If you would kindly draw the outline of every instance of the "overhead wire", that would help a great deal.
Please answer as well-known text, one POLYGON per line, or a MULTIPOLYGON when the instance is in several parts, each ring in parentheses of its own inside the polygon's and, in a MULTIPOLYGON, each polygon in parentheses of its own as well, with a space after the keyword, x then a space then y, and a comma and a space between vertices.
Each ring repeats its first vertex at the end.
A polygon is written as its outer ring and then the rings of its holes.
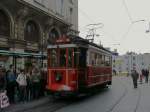
MULTIPOLYGON (((79 13, 83 14, 81 15, 84 16, 86 20, 87 20, 91 23, 95 23, 95 21, 84 11, 82 10, 84 9, 82 9, 77 6, 74 5, 75 8, 78 8, 79 11, 80 9, 79 13)), ((80 31, 85 32, 87 32, 86 26, 80 27, 82 26, 78 26, 80 30, 80 31)))
POLYGON ((125 8, 130 21, 131 22, 126 31, 123 35, 120 40, 120 44, 124 38, 125 39, 128 35, 130 31, 130 29, 131 29, 133 24, 133 20, 128 8, 128 7, 125 0, 122 0, 122 2, 125 8))
POLYGON ((89 19, 89 22, 95 23, 93 19, 84 11, 82 11, 84 10, 80 8, 79 5, 75 6, 77 5, 73 5, 73 7, 79 9, 77 10, 81 10, 77 12, 84 14, 82 15, 85 16, 88 21, 89 19))
POLYGON ((129 18, 132 24, 133 20, 132 17, 130 13, 125 0, 122 0, 122 2, 125 8, 129 18))
MULTIPOLYGON (((129 32, 132 27, 132 24, 133 20, 128 8, 125 0, 122 0, 122 2, 126 10, 128 16, 131 23, 127 29, 127 30, 123 35, 120 41, 120 44, 124 38, 125 39, 128 35, 129 32)), ((84 11, 80 8, 78 6, 79 11, 80 9, 79 13, 80 13, 90 22, 95 23, 93 19, 91 19, 91 17, 84 11)), ((79 28, 81 29, 85 30, 83 29, 87 28, 84 26, 83 28, 79 28)), ((113 40, 117 40, 115 38, 111 36, 113 40)), ((76 5, 75 7, 77 8, 76 5)), ((79 25, 79 27, 80 27, 80 26, 79 25)), ((108 33, 107 32, 107 34, 108 34, 108 33)))
POLYGON ((86 18, 87 20, 88 18, 89 22, 95 23, 94 20, 89 17, 89 15, 79 8, 77 9, 81 10, 79 12, 83 14, 86 18))
POLYGON ((120 40, 120 43, 122 43, 122 42, 128 35, 130 31, 130 29, 131 29, 133 24, 131 23, 128 27, 126 31, 120 40))

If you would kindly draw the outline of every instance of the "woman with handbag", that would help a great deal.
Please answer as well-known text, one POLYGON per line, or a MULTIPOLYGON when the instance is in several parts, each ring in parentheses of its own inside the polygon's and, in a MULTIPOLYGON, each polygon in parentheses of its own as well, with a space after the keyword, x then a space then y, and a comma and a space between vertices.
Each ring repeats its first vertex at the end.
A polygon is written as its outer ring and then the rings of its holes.
POLYGON ((27 98, 27 93, 26 89, 27 85, 27 78, 25 73, 24 70, 21 70, 19 75, 18 76, 16 80, 19 85, 20 97, 20 101, 22 102, 26 102, 27 98))

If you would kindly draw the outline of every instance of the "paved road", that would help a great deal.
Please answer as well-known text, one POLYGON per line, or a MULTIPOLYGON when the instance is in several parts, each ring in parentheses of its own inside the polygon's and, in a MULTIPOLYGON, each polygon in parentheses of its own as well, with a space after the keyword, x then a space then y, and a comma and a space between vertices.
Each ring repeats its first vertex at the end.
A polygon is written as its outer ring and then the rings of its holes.
POLYGON ((117 102, 123 97, 125 92, 127 91, 126 88, 122 82, 121 78, 115 78, 117 77, 113 78, 113 82, 112 86, 107 89, 105 89, 101 92, 98 94, 91 97, 87 98, 82 101, 81 99, 81 101, 70 105, 56 112, 109 112, 114 105, 116 105, 116 101, 117 102))
POLYGON ((130 77, 119 77, 121 78, 114 77, 113 79, 113 83, 112 87, 92 97, 88 98, 83 101, 77 102, 79 103, 72 104, 60 110, 56 111, 57 112, 150 112, 150 86, 149 84, 145 84, 139 85, 140 86, 136 89, 133 88, 132 81, 130 77))
POLYGON ((113 81, 112 86, 109 87, 102 90, 98 93, 89 97, 84 97, 80 99, 73 101, 68 101, 60 100, 53 102, 50 99, 48 102, 38 106, 20 112, 150 112, 150 84, 139 84, 138 88, 136 89, 133 88, 132 81, 130 77, 125 77, 121 76, 123 77, 113 77, 113 81))

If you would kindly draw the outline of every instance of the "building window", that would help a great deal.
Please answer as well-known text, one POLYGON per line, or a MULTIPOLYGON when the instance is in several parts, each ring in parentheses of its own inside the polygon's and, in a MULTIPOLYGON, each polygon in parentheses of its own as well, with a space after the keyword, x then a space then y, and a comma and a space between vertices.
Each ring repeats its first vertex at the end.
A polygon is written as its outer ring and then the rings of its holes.
POLYGON ((63 14, 63 12, 64 0, 61 0, 61 10, 60 8, 61 12, 60 10, 62 16, 63 14))
POLYGON ((56 39, 59 38, 59 34, 57 30, 54 28, 49 32, 48 40, 47 40, 49 44, 54 44, 56 39))
POLYGON ((71 23, 72 21, 73 9, 71 6, 69 9, 70 21, 71 23))
POLYGON ((6 15, 4 11, 0 10, 0 35, 4 36, 8 36, 6 37, 10 36, 10 20, 8 16, 6 15))
POLYGON ((49 38, 59 38, 59 34, 57 30, 56 29, 52 29, 50 33, 49 34, 49 38))
POLYGON ((133 62, 133 66, 136 66, 135 62, 134 64, 133 62))
POLYGON ((34 21, 31 21, 27 22, 25 29, 25 39, 26 41, 35 42, 39 42, 39 36, 40 38, 39 33, 39 29, 34 21))
POLYGON ((73 0, 69 0, 70 4, 73 4, 73 0))
POLYGON ((113 60, 113 64, 114 63, 117 61, 113 60))

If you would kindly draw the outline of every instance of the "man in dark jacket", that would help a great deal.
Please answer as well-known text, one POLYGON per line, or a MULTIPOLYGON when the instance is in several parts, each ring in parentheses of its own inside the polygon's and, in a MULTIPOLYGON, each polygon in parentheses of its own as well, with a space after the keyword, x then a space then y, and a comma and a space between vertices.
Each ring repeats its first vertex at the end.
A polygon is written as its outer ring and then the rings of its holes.
POLYGON ((145 82, 148 83, 149 74, 149 70, 146 69, 145 72, 145 82))
POLYGON ((6 74, 7 86, 7 94, 9 98, 10 103, 14 103, 15 99, 14 98, 15 93, 16 81, 16 76, 14 72, 14 69, 12 65, 10 65, 10 69, 8 70, 6 74))
POLYGON ((132 70, 131 73, 131 74, 133 81, 134 88, 137 88, 137 82, 139 75, 136 70, 132 70))

